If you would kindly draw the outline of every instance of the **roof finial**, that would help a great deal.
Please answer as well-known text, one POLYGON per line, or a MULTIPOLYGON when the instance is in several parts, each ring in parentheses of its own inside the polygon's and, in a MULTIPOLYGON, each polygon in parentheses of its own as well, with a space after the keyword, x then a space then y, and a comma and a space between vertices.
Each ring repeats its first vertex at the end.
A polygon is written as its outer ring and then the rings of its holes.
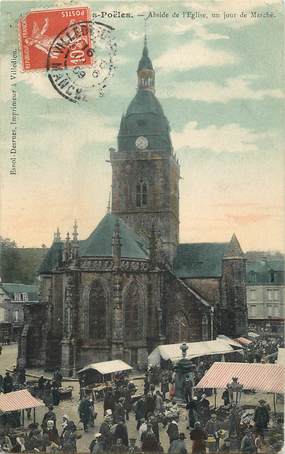
POLYGON ((77 242, 78 240, 78 225, 76 219, 75 219, 73 227, 73 242, 77 242))
POLYGON ((60 230, 59 232, 59 227, 57 227, 57 229, 55 233, 54 234, 54 242, 58 242, 61 241, 60 230))

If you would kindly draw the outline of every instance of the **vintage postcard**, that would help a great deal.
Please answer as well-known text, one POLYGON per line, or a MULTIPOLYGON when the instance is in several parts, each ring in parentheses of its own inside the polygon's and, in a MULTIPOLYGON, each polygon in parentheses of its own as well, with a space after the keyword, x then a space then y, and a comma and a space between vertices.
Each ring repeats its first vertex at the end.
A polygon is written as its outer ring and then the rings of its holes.
POLYGON ((111 1, 71 0, 8 1, 1 1, 1 84, 0 351, 0 448, 13 452, 51 449, 66 452, 167 452, 172 453, 241 452, 281 452, 283 443, 284 331, 284 6, 280 0, 111 1), (20 425, 30 432, 29 438, 12 436, 20 425), (32 426, 24 410, 38 407, 32 426))

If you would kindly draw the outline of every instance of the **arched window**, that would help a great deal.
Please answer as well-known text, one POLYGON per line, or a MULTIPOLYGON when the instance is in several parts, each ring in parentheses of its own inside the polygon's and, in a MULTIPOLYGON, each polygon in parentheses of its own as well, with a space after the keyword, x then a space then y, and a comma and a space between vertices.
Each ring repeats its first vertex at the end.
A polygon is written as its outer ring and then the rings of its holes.
POLYGON ((190 336, 189 329, 189 323, 184 313, 182 312, 177 312, 174 316, 172 322, 170 323, 169 338, 169 342, 172 343, 176 343, 184 341, 188 341, 190 336))
POLYGON ((143 326, 143 321, 141 315, 143 311, 141 296, 138 285, 134 281, 129 287, 126 295, 124 301, 124 317, 125 321, 124 325, 125 331, 125 338, 128 340, 139 340, 142 338, 143 326))
POLYGON ((102 339, 106 339, 106 324, 107 302, 105 292, 103 287, 100 281, 94 281, 91 287, 89 298, 89 338, 93 340, 102 339))
POLYGON ((147 206, 147 195, 148 197, 147 190, 147 184, 143 181, 141 180, 136 186, 136 206, 139 207, 143 207, 147 206))
POLYGON ((255 284, 256 282, 256 273, 254 271, 250 271, 248 275, 248 279, 250 284, 255 284))
POLYGON ((202 317, 202 339, 203 341, 207 341, 209 338, 209 334, 208 319, 207 315, 204 314, 202 317))

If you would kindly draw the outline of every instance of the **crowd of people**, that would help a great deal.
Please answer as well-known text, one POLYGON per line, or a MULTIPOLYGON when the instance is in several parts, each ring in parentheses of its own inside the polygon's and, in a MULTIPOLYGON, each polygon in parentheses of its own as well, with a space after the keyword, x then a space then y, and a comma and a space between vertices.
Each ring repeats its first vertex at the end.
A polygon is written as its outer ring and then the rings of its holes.
MULTIPOLYGON (((262 398, 249 415, 244 416, 242 407, 231 400, 228 389, 222 395, 223 405, 215 409, 208 399, 213 390, 201 390, 194 387, 212 364, 212 359, 204 359, 196 364, 191 374, 185 378, 183 389, 187 420, 185 425, 185 410, 181 410, 173 398, 175 393, 175 371, 170 363, 163 368, 150 366, 145 372, 143 382, 143 392, 135 394, 136 386, 124 376, 117 377, 105 388, 102 406, 103 415, 99 422, 97 416, 98 409, 93 392, 81 387, 79 404, 77 410, 79 420, 72 419, 66 414, 58 422, 54 406, 60 402, 54 390, 59 390, 62 384, 62 376, 60 370, 56 370, 51 380, 40 377, 37 384, 37 395, 44 400, 47 409, 40 424, 30 424, 27 431, 11 431, 8 425, 0 435, 0 452, 53 452, 76 453, 78 440, 85 436, 84 431, 95 435, 88 445, 90 454, 101 454, 109 452, 120 453, 149 453, 153 452, 173 454, 204 454, 208 452, 238 452, 251 454, 277 452, 281 446, 282 440, 273 449, 268 440, 268 428, 272 415, 269 405, 262 398), (129 425, 130 419, 135 420, 136 436, 134 437, 129 425), (191 439, 191 451, 187 441, 191 439), (168 445, 164 442, 167 437, 168 445)), ((1 392, 8 393, 20 386, 25 386, 25 370, 17 370, 13 378, 8 371, 0 383, 1 392)), ((247 350, 246 355, 260 349, 263 344, 259 342, 254 346, 247 350)), ((273 421, 282 428, 283 419, 273 421)), ((14 427, 20 425, 19 420, 15 421, 14 427)), ((273 349, 273 344, 267 348, 273 349)))

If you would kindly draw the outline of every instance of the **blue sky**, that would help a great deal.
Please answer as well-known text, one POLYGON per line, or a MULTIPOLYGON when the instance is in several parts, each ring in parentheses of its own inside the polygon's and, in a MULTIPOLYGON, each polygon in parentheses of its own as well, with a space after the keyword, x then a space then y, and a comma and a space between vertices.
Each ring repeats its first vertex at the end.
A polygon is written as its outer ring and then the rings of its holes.
POLYGON ((2 98, 2 114, 4 129, 2 152, 2 207, 1 230, 3 234, 16 240, 20 245, 33 246, 50 243, 54 231, 58 225, 64 234, 72 227, 73 219, 77 218, 81 237, 85 238, 105 214, 111 181, 111 170, 107 162, 110 147, 115 147, 120 119, 136 91, 136 70, 143 46, 144 19, 136 14, 165 11, 171 16, 176 11, 180 17, 163 19, 151 18, 147 20, 148 47, 156 72, 156 93, 170 122, 173 145, 181 164, 182 179, 180 185, 180 238, 182 242, 225 241, 235 232, 245 250, 256 249, 284 249, 284 202, 283 119, 284 94, 282 90, 283 20, 282 3, 258 0, 230 1, 175 2, 49 2, 49 7, 84 5, 88 4, 94 11, 130 11, 134 17, 126 19, 106 19, 105 23, 114 27, 114 36, 118 46, 117 69, 102 98, 91 93, 86 103, 74 104, 59 96, 50 83, 45 72, 23 73, 20 68, 21 56, 18 52, 17 92, 18 124, 17 176, 9 176, 9 147, 10 135, 9 120, 11 99, 9 73, 9 62, 12 51, 18 47, 17 18, 31 9, 43 8, 44 4, 39 2, 2 2, 2 98), (274 18, 240 18, 240 12, 247 11, 274 12, 274 18), (207 20, 181 18, 182 11, 198 11, 209 15, 207 20), (223 20, 223 11, 238 15, 233 19, 223 20), (222 14, 219 19, 211 17, 213 12, 222 14))

